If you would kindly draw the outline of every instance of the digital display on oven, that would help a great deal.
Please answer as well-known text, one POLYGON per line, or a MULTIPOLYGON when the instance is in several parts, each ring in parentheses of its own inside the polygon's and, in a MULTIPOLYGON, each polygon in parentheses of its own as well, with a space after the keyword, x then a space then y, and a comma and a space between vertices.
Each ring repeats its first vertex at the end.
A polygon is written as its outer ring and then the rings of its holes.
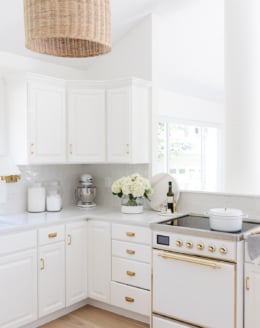
POLYGON ((161 235, 157 235, 157 244, 169 246, 169 236, 161 235))

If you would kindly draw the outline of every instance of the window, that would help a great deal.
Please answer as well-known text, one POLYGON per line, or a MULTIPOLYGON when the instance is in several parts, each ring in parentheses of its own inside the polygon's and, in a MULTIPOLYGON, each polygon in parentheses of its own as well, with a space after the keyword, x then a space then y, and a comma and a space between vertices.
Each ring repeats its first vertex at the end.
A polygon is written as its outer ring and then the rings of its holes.
POLYGON ((155 170, 157 172, 166 172, 174 176, 177 180, 182 190, 202 190, 213 191, 220 190, 222 185, 221 172, 221 128, 213 126, 182 124, 166 121, 162 121, 158 123, 158 143, 155 170))

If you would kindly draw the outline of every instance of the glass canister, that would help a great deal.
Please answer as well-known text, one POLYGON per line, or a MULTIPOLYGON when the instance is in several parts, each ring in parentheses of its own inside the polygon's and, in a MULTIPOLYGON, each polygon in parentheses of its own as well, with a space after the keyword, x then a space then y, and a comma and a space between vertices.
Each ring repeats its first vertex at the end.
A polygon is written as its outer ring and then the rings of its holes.
POLYGON ((62 204, 61 187, 60 182, 55 180, 56 181, 51 181, 47 183, 46 184, 46 207, 47 211, 52 212, 60 211, 62 208, 62 204))
POLYGON ((45 188, 42 182, 33 182, 28 186, 27 195, 27 211, 30 212, 36 213, 39 212, 44 212, 45 210, 45 199, 46 193, 45 188))

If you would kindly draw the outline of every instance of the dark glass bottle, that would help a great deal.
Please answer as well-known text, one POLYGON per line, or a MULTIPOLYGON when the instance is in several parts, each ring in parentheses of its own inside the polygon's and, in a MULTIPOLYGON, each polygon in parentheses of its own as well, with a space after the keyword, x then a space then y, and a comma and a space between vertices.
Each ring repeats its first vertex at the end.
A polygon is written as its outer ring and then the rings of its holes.
POLYGON ((169 185, 167 195, 167 206, 168 210, 172 211, 170 212, 173 213, 174 213, 174 194, 172 190, 172 183, 173 182, 169 181, 169 185))

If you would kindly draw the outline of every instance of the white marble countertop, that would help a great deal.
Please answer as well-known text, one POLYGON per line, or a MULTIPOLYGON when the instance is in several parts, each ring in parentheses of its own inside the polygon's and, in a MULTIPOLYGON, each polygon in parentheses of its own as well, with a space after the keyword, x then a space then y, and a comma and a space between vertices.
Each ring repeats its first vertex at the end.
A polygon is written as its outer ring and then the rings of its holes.
MULTIPOLYGON (((26 212, 13 215, 6 215, 0 216, 0 234, 4 234, 17 231, 32 229, 36 229, 44 226, 57 224, 71 222, 75 220, 88 219, 92 219, 132 225, 148 226, 152 223, 158 222, 168 219, 166 217, 159 215, 159 212, 147 210, 140 214, 124 214, 120 212, 120 209, 113 209, 99 206, 94 208, 90 208, 86 209, 74 206, 62 209, 60 212, 53 212, 31 213, 26 212)), ((177 216, 181 214, 173 214, 172 217, 177 216)))

